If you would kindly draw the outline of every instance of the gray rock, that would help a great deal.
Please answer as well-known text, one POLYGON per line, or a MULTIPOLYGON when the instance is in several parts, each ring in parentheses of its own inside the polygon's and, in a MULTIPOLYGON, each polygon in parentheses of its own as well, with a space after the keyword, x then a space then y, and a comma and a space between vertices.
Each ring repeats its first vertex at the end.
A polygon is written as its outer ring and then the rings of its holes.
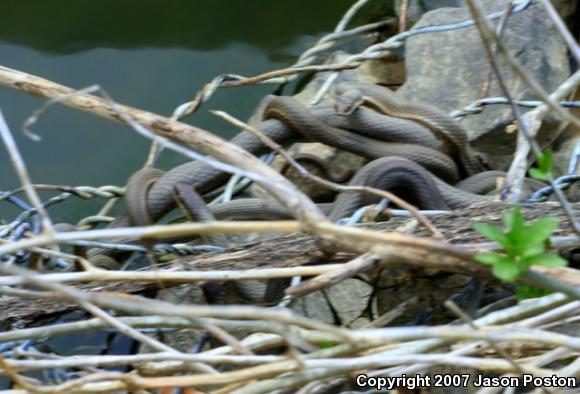
MULTIPOLYGON (((465 0, 409 0, 408 3, 407 16, 407 20, 412 23, 420 19, 421 16, 426 12, 440 8, 451 7, 461 7, 465 6, 465 0)), ((398 16, 401 8, 401 0, 395 0, 395 10, 398 16)))
MULTIPOLYGON (((200 287, 196 285, 186 284, 160 290, 155 298, 175 305, 183 304, 188 305, 202 305, 206 303, 203 293, 200 287)), ((178 331, 168 332, 163 332, 155 334, 149 334, 158 340, 180 351, 189 353, 201 339, 206 330, 194 329, 183 329, 178 331)), ((140 349, 139 353, 147 353, 155 351, 144 345, 140 349)))
POLYGON ((320 291, 319 291, 293 300, 288 308, 301 315, 326 324, 335 324, 335 318, 326 298, 320 291))
POLYGON ((328 298, 343 325, 351 327, 361 327, 368 323, 368 319, 361 318, 368 306, 370 297, 373 291, 372 286, 358 279, 347 279, 327 289, 328 298))
MULTIPOLYGON (((464 29, 447 32, 423 34, 411 37, 406 41, 406 59, 407 81, 396 94, 407 100, 433 104, 448 112, 461 109, 479 98, 482 85, 489 71, 489 63, 478 32, 474 26, 464 29)), ((535 4, 524 11, 510 17, 504 36, 504 42, 512 54, 518 59, 530 76, 534 79, 548 92, 553 91, 570 73, 566 46, 541 5, 535 4)), ((497 155, 513 153, 515 134, 506 134, 505 127, 512 122, 512 115, 508 106, 493 106, 485 109, 481 114, 469 116, 463 120, 463 125, 468 129, 471 141, 475 148, 497 155)), ((446 24, 472 19, 469 10, 462 8, 443 8, 426 13, 416 26, 446 24)), ((523 99, 535 98, 500 57, 500 69, 514 98, 523 99)), ((487 13, 502 10, 505 3, 498 1, 484 1, 483 5, 487 13)), ((503 96, 494 77, 489 96, 503 96)), ((555 122, 548 119, 543 130, 552 131, 555 122)))
POLYGON ((361 327, 366 325, 369 321, 366 317, 362 316, 367 308, 372 291, 372 287, 363 281, 355 279, 347 279, 322 291, 318 291, 296 299, 290 304, 290 309, 304 316, 329 324, 336 324, 336 318, 341 325, 352 327, 361 327))
MULTIPOLYGON (((440 8, 453 7, 466 7, 467 5, 465 0, 408 0, 407 18, 410 23, 418 21, 424 13, 440 8)), ((574 23, 574 17, 577 7, 577 0, 552 0, 551 2, 562 18, 568 25, 571 31, 574 23)), ((400 13, 401 5, 401 0, 395 0, 395 11, 398 17, 400 13)))

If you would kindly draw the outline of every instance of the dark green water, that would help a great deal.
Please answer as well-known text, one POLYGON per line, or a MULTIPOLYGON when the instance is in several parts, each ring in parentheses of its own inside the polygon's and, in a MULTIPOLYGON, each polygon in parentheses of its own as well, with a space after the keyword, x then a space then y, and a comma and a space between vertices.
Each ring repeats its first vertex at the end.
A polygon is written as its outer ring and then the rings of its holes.
MULTIPOLYGON (((0 15, 0 64, 44 77, 75 88, 99 84, 118 102, 167 115, 178 105, 189 100, 202 85, 221 73, 251 75, 291 65, 297 56, 323 34, 331 31, 352 0, 122 0, 58 0, 3 0, 0 15)), ((21 125, 43 101, 0 87, 0 107, 10 126, 28 166, 33 182, 70 185, 123 185, 128 177, 144 163, 149 144, 132 130, 92 116, 54 105, 33 129, 44 138, 36 143, 23 136, 21 125)), ((273 87, 262 86, 219 91, 203 109, 187 121, 230 138, 236 131, 206 112, 208 108, 219 108, 243 119, 249 117, 261 97, 271 92, 273 87)), ((73 200, 51 210, 56 220, 78 219, 80 214, 88 214, 91 203, 73 200)), ((0 190, 9 190, 19 185, 2 145, 0 151, 0 190)), ((0 203, 0 218, 11 219, 18 211, 5 203, 0 203)), ((180 162, 179 158, 165 152, 159 165, 168 168, 180 162)))

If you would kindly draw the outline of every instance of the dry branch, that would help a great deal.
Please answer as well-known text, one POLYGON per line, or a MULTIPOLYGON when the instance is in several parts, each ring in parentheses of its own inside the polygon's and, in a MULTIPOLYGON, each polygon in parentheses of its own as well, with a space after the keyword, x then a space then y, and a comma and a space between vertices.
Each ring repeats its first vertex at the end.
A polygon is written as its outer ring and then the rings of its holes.
POLYGON ((284 205, 292 211, 297 213, 297 217, 305 220, 305 224, 325 220, 324 216, 307 196, 306 196, 284 177, 241 148, 224 140, 209 132, 200 128, 176 121, 156 114, 120 104, 114 104, 102 98, 64 86, 42 78, 2 66, 0 66, 0 85, 39 97, 50 99, 56 99, 64 105, 124 124, 128 123, 124 117, 128 117, 134 122, 153 131, 160 136, 181 142, 231 165, 247 171, 251 174, 257 174, 263 187, 268 190, 284 205))

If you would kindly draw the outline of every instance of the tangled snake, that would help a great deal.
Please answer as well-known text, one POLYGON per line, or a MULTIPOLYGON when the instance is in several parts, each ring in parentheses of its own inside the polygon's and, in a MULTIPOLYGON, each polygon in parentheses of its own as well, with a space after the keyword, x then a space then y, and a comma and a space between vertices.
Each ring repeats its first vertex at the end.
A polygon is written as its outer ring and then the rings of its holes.
MULTIPOLYGON (((291 97, 266 97, 264 119, 257 127, 272 140, 283 145, 304 139, 316 141, 360 155, 373 161, 360 169, 350 183, 371 186, 391 191, 423 209, 442 209, 464 207, 473 203, 492 200, 493 196, 479 195, 496 189, 497 178, 501 176, 501 172, 482 172, 483 166, 468 148, 466 131, 451 118, 434 107, 403 103, 397 100, 388 89, 373 85, 349 84, 339 89, 338 112, 330 105, 323 105, 307 109, 291 97), (457 184, 460 188, 450 185, 459 181, 460 175, 473 175, 457 184)), ((206 209, 202 199, 194 200, 187 190, 204 193, 225 182, 227 175, 200 162, 189 162, 163 174, 154 169, 143 170, 130 179, 127 190, 128 215, 121 216, 112 223, 112 227, 153 223, 175 206, 206 209)), ((250 198, 235 200, 208 209, 209 215, 195 220, 267 220, 291 217, 291 213, 276 202, 250 198)), ((347 216, 359 207, 377 201, 378 197, 342 192, 337 198, 335 204, 322 207, 332 220, 347 216)), ((236 136, 232 142, 254 154, 261 154, 268 149, 254 136, 244 131, 236 136)), ((92 255, 98 257, 104 254, 98 251, 92 255)))
POLYGON ((394 93, 388 89, 381 86, 358 83, 347 83, 338 86, 339 97, 336 104, 337 114, 349 114, 362 105, 367 105, 386 115, 399 118, 412 120, 432 130, 445 144, 444 152, 448 154, 460 164, 464 175, 470 176, 485 170, 482 162, 474 155, 469 146, 467 132, 457 121, 438 108, 427 104, 417 104, 405 102, 396 99, 394 93))
MULTIPOLYGON (((443 142, 438 138, 427 128, 415 122, 382 115, 373 110, 366 108, 359 108, 350 115, 342 116, 337 115, 332 105, 328 104, 309 108, 311 115, 325 124, 371 138, 370 142, 377 140, 430 148, 434 151, 442 150, 443 142)), ((226 182, 228 175, 202 162, 192 161, 176 167, 167 172, 152 186, 148 195, 147 210, 152 221, 156 221, 174 208, 175 204, 173 197, 173 186, 179 182, 191 185, 196 191, 203 194, 226 182)), ((278 144, 284 145, 302 139, 293 129, 280 120, 276 119, 268 119, 257 125, 258 129, 278 144)), ((258 155, 269 150, 258 138, 248 131, 242 131, 230 141, 253 154, 258 155)), ((124 227, 129 225, 128 215, 122 214, 111 223, 108 227, 124 227)), ((453 173, 457 173, 455 169, 450 169, 453 173)), ((448 159, 444 159, 447 163, 452 162, 448 159)), ((333 146, 331 137, 329 145, 333 146)))

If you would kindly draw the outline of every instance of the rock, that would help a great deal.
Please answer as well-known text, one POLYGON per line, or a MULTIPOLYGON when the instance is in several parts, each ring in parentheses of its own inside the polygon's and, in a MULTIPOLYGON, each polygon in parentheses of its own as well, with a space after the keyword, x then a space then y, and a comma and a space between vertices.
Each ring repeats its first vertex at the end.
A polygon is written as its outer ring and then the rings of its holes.
MULTIPOLYGON (((465 0, 431 0, 427 1, 419 0, 408 0, 407 18, 408 22, 413 23, 419 20, 425 13, 439 8, 454 7, 467 7, 467 4, 465 0)), ((577 7, 577 0, 551 0, 553 5, 562 18, 567 23, 569 30, 574 31, 574 17, 577 7)), ((401 6, 401 0, 395 0, 395 12, 399 17, 401 6)))
POLYGON ((330 307, 326 298, 321 291, 319 291, 293 300, 288 308, 301 315, 313 319, 320 322, 333 325, 336 324, 335 318, 332 310, 330 307))
POLYGON ((411 270, 403 268, 391 268, 381 271, 378 280, 372 277, 371 282, 377 284, 378 289, 376 293, 377 311, 380 316, 399 307, 403 310, 393 319, 389 319, 388 326, 406 325, 427 318, 429 322, 438 324, 452 320, 445 308, 438 308, 448 299, 464 292, 470 279, 461 275, 447 275, 436 272, 411 270), (408 303, 412 298, 417 298, 414 302, 408 303))
MULTIPOLYGON (((465 6, 465 0, 431 0, 427 1, 417 0, 408 0, 407 17, 407 22, 412 23, 418 21, 424 13, 440 8, 455 7, 461 7, 465 6)), ((400 15, 401 5, 401 0, 395 0, 395 11, 398 17, 400 15)))
POLYGON ((343 325, 350 327, 362 327, 370 321, 360 316, 365 313, 369 304, 369 299, 373 291, 373 287, 361 280, 355 279, 347 279, 337 284, 332 286, 326 290, 328 299, 343 325))
MULTIPOLYGON (((201 305, 206 304, 204 295, 200 287, 196 285, 186 284, 161 290, 157 294, 156 299, 176 305, 183 304, 190 305, 194 304, 201 305)), ((182 352, 189 353, 201 339, 206 330, 194 329, 184 329, 170 332, 162 332, 150 335, 156 339, 182 352)), ((141 345, 139 353, 146 353, 153 352, 154 350, 145 345, 141 345)))
MULTIPOLYGON (((474 26, 464 29, 438 33, 423 34, 411 37, 406 42, 406 60, 407 80, 397 93, 403 99, 433 104, 448 112, 460 109, 478 99, 490 67, 478 31, 474 26)), ((537 81, 547 92, 553 91, 570 73, 566 46, 540 4, 534 3, 525 11, 512 15, 508 21, 503 40, 509 50, 521 63, 530 77, 537 81)), ((475 148, 493 154, 493 158, 513 153, 515 134, 506 134, 505 129, 513 120, 509 106, 489 106, 480 114, 466 117, 462 122, 469 132, 469 137, 475 148)), ((415 26, 447 24, 472 19, 469 10, 465 8, 446 8, 427 12, 415 26)), ((516 78, 504 61, 500 59, 500 69, 513 97, 519 99, 535 99, 523 82, 516 78)), ((502 11, 505 3, 497 1, 484 1, 485 12, 502 11)), ((494 77, 489 96, 503 96, 494 77)), ((543 129, 549 132, 555 128, 555 122, 547 118, 543 129)), ((492 160, 492 165, 501 167, 508 163, 492 160)))

